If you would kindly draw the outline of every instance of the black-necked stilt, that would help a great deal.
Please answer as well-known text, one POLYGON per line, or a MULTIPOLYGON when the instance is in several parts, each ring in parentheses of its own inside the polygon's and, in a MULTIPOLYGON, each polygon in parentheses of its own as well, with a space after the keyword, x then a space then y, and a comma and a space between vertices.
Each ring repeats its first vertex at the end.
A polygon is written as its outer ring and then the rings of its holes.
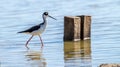
POLYGON ((41 35, 44 30, 45 30, 47 23, 46 18, 49 17, 56 20, 56 19, 49 15, 48 12, 44 12, 42 15, 43 21, 43 23, 41 23, 26 30, 18 32, 19 33, 24 33, 31 34, 32 35, 26 43, 26 45, 25 43, 26 48, 29 42, 32 38, 34 35, 38 35, 40 39, 42 46, 40 47, 43 47, 43 43, 40 35, 41 35))

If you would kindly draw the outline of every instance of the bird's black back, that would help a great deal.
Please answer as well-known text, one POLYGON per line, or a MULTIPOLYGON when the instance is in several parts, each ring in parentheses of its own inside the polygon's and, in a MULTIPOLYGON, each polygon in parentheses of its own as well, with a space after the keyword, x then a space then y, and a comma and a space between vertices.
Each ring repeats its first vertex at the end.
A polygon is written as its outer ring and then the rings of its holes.
POLYGON ((45 23, 40 23, 42 24, 39 24, 28 29, 17 33, 22 33, 29 32, 30 33, 34 31, 39 29, 41 26, 42 25, 45 23))

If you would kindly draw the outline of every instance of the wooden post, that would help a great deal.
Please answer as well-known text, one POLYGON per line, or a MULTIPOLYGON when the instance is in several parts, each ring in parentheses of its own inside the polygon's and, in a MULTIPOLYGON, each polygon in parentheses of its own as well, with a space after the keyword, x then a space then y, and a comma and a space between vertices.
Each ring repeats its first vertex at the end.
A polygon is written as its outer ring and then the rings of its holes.
POLYGON ((91 16, 90 16, 80 15, 82 16, 77 16, 81 18, 81 33, 80 36, 81 34, 80 39, 83 40, 90 39, 91 31, 91 16))
POLYGON ((78 17, 71 17, 65 16, 64 19, 65 23, 64 21, 64 41, 75 41, 76 39, 80 39, 80 18, 78 17))
POLYGON ((72 41, 81 40, 90 39, 90 35, 91 25, 91 16, 86 16, 82 15, 82 16, 71 17, 65 16, 64 19, 64 41, 72 41))

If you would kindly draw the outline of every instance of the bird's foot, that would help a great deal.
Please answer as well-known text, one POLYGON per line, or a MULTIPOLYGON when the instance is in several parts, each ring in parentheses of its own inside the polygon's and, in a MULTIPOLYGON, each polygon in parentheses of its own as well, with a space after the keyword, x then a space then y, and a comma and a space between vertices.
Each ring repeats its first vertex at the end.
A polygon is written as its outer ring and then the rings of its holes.
POLYGON ((28 41, 25 45, 25 46, 28 50, 30 48, 26 45, 28 45, 28 41))
POLYGON ((29 51, 29 48, 26 44, 25 46, 29 51))
POLYGON ((42 43, 41 47, 42 49, 44 45, 42 43))

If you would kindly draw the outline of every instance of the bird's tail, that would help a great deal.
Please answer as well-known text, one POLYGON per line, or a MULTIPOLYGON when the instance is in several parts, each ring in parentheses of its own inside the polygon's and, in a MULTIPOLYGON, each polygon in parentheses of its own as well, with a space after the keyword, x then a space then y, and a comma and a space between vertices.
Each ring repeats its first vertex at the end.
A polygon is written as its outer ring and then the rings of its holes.
POLYGON ((16 32, 19 33, 24 33, 24 31, 19 31, 21 32, 16 32))

